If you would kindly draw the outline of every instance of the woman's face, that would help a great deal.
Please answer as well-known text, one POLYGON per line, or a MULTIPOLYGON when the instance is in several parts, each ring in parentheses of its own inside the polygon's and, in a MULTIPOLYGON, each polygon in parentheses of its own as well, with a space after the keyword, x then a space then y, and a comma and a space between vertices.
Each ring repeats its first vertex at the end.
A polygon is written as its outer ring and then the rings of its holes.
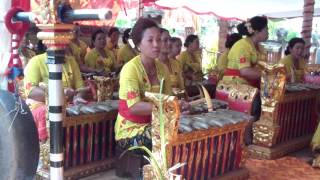
POLYGON ((304 48, 304 44, 299 42, 297 43, 291 48, 289 48, 291 56, 296 59, 299 59, 303 57, 304 48))
POLYGON ((95 41, 94 39, 94 44, 95 48, 104 48, 106 45, 106 37, 104 33, 98 33, 96 36, 95 41))
POLYGON ((113 32, 110 37, 111 42, 115 45, 119 44, 118 43, 119 36, 119 32, 113 32))
POLYGON ((268 27, 263 28, 259 33, 258 31, 258 34, 260 42, 266 41, 268 38, 268 27))
POLYGON ((160 52, 160 48, 161 40, 160 32, 159 28, 155 27, 150 28, 146 29, 142 36, 142 39, 138 47, 140 49, 141 55, 146 57, 149 58, 154 59, 158 57, 160 52))
POLYGON ((173 57, 175 57, 180 54, 182 45, 182 42, 180 41, 176 41, 172 43, 171 46, 171 53, 173 57))
POLYGON ((168 32, 166 31, 165 31, 161 33, 161 42, 160 49, 161 53, 167 53, 167 55, 170 51, 170 36, 168 32))
POLYGON ((199 39, 197 38, 195 39, 194 40, 194 41, 190 43, 189 48, 193 51, 195 51, 199 49, 200 47, 199 43, 199 39))

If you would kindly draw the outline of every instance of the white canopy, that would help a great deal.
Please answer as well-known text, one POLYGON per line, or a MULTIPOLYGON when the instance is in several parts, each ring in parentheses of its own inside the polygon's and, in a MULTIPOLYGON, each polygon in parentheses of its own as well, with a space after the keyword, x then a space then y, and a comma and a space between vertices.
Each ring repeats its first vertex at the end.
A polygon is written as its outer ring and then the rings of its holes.
MULTIPOLYGON (((223 18, 237 18, 245 20, 256 15, 266 15, 271 18, 283 18, 298 17, 302 16, 302 12, 304 4, 304 0, 159 0, 154 3, 158 8, 171 9, 182 8, 186 8, 196 13, 201 14, 211 14, 216 15, 223 18)), ((320 15, 320 0, 316 0, 315 9, 315 16, 320 15)))

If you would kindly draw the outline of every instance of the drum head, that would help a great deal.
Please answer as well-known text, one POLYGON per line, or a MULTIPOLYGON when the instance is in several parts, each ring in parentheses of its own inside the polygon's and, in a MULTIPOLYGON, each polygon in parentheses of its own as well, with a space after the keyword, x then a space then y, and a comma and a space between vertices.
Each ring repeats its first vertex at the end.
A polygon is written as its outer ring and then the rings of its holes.
POLYGON ((0 90, 0 159, 0 179, 13 180, 22 180, 34 179, 36 171, 39 158, 39 144, 38 133, 34 122, 33 117, 28 107, 23 100, 18 97, 17 98, 12 94, 7 91, 0 90))

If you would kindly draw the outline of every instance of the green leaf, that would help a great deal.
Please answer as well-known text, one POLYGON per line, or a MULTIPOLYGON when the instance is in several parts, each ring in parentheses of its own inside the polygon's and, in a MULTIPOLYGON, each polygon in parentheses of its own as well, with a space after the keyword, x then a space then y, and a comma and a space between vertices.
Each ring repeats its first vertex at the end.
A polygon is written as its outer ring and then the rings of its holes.
POLYGON ((163 169, 167 170, 167 166, 166 153, 166 143, 164 129, 164 125, 163 108, 163 98, 162 94, 163 90, 164 78, 162 78, 160 82, 160 102, 159 113, 159 117, 160 123, 159 121, 160 127, 160 137, 161 147, 161 151, 163 162, 163 169))

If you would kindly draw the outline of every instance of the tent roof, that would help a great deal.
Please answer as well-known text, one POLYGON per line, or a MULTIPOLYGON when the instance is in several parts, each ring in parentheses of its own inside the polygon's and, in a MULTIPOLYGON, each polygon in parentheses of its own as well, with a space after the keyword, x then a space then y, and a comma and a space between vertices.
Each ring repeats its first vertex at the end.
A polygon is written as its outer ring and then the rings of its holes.
MULTIPOLYGON (((273 18, 286 18, 294 16, 298 17, 302 15, 302 11, 304 4, 304 0, 252 0, 157 0, 153 5, 161 9, 170 9, 185 8, 190 10, 198 14, 208 14, 215 15, 222 18, 231 19, 240 19, 244 20, 248 18, 252 17, 256 15, 266 15, 273 18)), ((316 0, 315 9, 316 14, 319 15, 319 11, 320 5, 319 0, 316 0)))

